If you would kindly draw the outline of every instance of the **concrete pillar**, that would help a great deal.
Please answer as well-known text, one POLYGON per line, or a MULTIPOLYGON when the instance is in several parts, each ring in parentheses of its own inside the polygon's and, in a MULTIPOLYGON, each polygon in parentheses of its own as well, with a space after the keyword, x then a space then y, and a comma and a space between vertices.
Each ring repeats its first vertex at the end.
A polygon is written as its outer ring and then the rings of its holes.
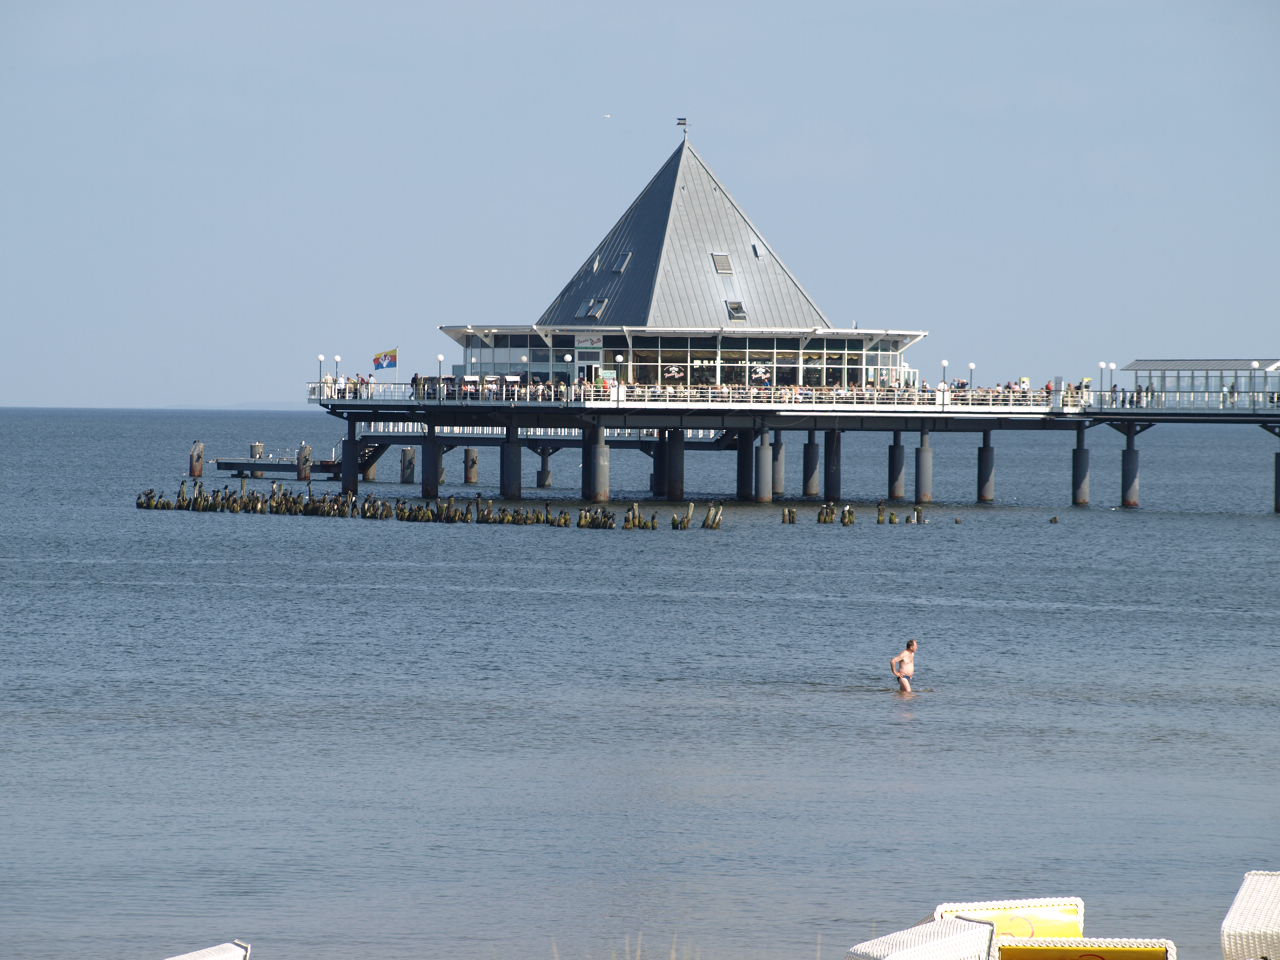
POLYGON ((311 471, 313 459, 311 446, 304 443, 299 446, 296 461, 296 479, 299 481, 310 481, 311 477, 311 471))
POLYGON ((189 456, 189 476, 193 478, 200 478, 203 474, 205 448, 203 443, 199 441, 194 441, 189 456))
POLYGON ((773 456, 768 429, 760 431, 760 441, 756 451, 754 500, 760 503, 771 503, 773 498, 773 456))
POLYGON ((464 448, 464 484, 473 485, 479 483, 479 457, 477 448, 464 448))
MULTIPOLYGON (((250 445, 250 459, 262 459, 264 455, 264 444, 261 442, 252 442, 250 445)), ((264 475, 263 471, 250 471, 250 477, 257 479, 262 479, 264 475)))
POLYGON ((501 445, 500 464, 500 494, 503 499, 518 500, 522 495, 521 454, 523 449, 518 436, 518 429, 513 425, 507 425, 506 438, 501 445))
POLYGON ((666 457, 666 498, 675 501, 683 500, 685 496, 685 433, 683 428, 667 430, 666 457))
POLYGON ((1276 513, 1280 513, 1280 452, 1275 453, 1274 468, 1274 509, 1276 513))
POLYGON ((803 448, 803 497, 817 497, 820 492, 819 453, 815 430, 809 430, 806 442, 803 448))
POLYGON ((358 494, 359 480, 358 460, 359 454, 359 444, 356 438, 355 430, 356 424, 354 420, 348 420, 348 436, 342 440, 341 455, 341 493, 346 494, 358 494))
POLYGON ((841 499, 842 473, 842 433, 838 430, 827 430, 825 434, 824 451, 824 487, 823 498, 829 502, 835 503, 841 499))
POLYGON ((994 448, 991 444, 991 431, 984 429, 982 446, 978 450, 977 503, 990 503, 995 501, 995 457, 994 448))
POLYGON ((1126 447, 1122 452, 1122 506, 1128 508, 1135 508, 1139 506, 1139 453, 1134 442, 1136 434, 1130 425, 1126 437, 1126 447))
POLYGON ((375 482, 377 478, 377 457, 369 462, 362 472, 362 478, 366 481, 375 482))
POLYGON ((893 431, 893 443, 888 447, 887 500, 903 500, 906 496, 905 465, 905 449, 901 440, 901 431, 893 431))
POLYGON ((653 451, 653 463, 651 477, 651 491, 657 499, 667 499, 668 471, 668 443, 666 430, 657 430, 658 438, 653 451))
POLYGON ((552 475, 550 464, 550 459, 555 451, 552 447, 543 446, 538 449, 540 460, 540 467, 536 475, 536 483, 538 488, 547 488, 551 487, 552 475))
POLYGON ((1090 463, 1089 451, 1085 445, 1085 427, 1082 425, 1077 428, 1077 439, 1076 446, 1072 452, 1072 506, 1087 506, 1090 501, 1090 463))
POLYGON ((917 504, 931 503, 933 499, 933 451, 930 444, 929 431, 921 428, 919 445, 915 453, 915 500, 917 504))
POLYGON ((750 430, 738 430, 737 444, 736 498, 741 501, 747 501, 752 499, 754 495, 754 433, 750 430))
POLYGON ((415 447, 407 446, 401 448, 400 479, 400 484, 413 484, 415 480, 416 466, 416 452, 415 447))
POLYGON ((783 444, 783 432, 775 429, 772 447, 772 489, 775 497, 780 497, 784 495, 785 487, 785 448, 783 444))
POLYGON ((433 499, 439 496, 442 473, 443 448, 434 435, 434 427, 429 427, 430 433, 428 437, 422 444, 421 495, 424 499, 433 499))
POLYGON ((598 425, 584 429, 583 467, 584 479, 583 499, 591 503, 607 503, 610 498, 610 449, 606 443, 604 429, 598 425), (590 462, 590 470, 586 467, 590 462))

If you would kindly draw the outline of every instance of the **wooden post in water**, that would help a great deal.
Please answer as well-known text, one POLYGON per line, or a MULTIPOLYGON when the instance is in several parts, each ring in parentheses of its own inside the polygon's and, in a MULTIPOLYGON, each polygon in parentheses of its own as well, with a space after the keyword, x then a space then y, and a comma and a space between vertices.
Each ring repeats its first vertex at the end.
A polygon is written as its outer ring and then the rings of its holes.
MULTIPOLYGON (((264 444, 261 442, 252 442, 250 445, 250 459, 262 459, 264 455, 264 444)), ((264 475, 263 471, 251 471, 249 476, 255 479, 262 479, 264 475)))
POLYGON ((199 441, 194 441, 189 456, 189 476, 193 478, 199 478, 203 476, 204 460, 204 444, 199 441))
POLYGON ((306 443, 302 443, 299 447, 296 460, 296 480, 304 482, 310 481, 311 477, 312 457, 312 447, 306 443))

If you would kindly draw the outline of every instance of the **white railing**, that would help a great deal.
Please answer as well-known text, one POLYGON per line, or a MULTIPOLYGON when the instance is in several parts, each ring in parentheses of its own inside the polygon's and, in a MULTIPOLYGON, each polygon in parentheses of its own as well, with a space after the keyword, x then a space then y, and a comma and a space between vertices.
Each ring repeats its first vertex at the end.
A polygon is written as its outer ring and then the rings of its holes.
POLYGON ((501 384, 468 384, 419 387, 416 393, 409 384, 362 384, 339 388, 316 382, 308 384, 308 397, 312 402, 339 403, 343 401, 430 405, 504 404, 537 405, 717 406, 828 406, 964 408, 1012 408, 1028 411, 1049 409, 1058 398, 1067 406, 1079 407, 1085 395, 1073 390, 1056 398, 1052 391, 993 388, 930 390, 887 388, 775 387, 712 385, 685 386, 629 385, 598 386, 578 384, 539 385, 501 384))
POLYGON ((408 384, 360 384, 339 388, 323 382, 308 383, 308 399, 313 402, 339 405, 346 400, 356 406, 369 401, 417 406, 440 405, 555 405, 706 408, 716 406, 790 408, 798 407, 881 410, 922 409, 944 412, 982 412, 1005 411, 1022 414, 1146 409, 1172 411, 1238 413, 1268 413, 1280 410, 1280 392, 1269 390, 1240 391, 1067 390, 1063 391, 996 388, 929 390, 886 388, 779 387, 714 385, 628 385, 598 386, 578 384, 526 385, 512 383, 424 385, 415 390, 408 384))
MULTIPOLYGON (((427 435, 427 425, 391 421, 381 422, 358 422, 358 431, 365 436, 383 434, 399 439, 408 435, 423 436, 427 435)), ((438 440, 447 441, 451 438, 472 439, 487 437, 506 438, 506 427, 478 426, 437 426, 434 433, 438 440)), ((522 428, 517 431, 520 440, 579 440, 582 434, 581 428, 522 428)), ((605 428, 606 440, 642 440, 657 439, 662 431, 649 428, 605 428)), ((683 432, 688 440, 713 440, 719 437, 723 431, 707 429, 687 429, 683 432)))

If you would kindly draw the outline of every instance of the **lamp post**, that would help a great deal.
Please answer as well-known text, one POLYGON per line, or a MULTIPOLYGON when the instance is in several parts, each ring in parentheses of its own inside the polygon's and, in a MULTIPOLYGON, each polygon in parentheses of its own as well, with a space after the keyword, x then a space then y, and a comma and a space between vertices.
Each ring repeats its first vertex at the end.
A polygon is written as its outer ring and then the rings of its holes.
POLYGON ((318 372, 318 381, 321 381, 323 378, 323 363, 326 357, 322 354, 318 354, 318 365, 319 363, 318 372))
POLYGON ((436 390, 437 394, 438 404, 442 403, 444 387, 442 377, 442 366, 445 356, 441 353, 437 355, 438 369, 436 390))
POLYGON ((945 408, 945 389, 947 377, 947 371, 949 366, 949 362, 946 358, 941 361, 941 367, 942 375, 938 386, 939 390, 942 394, 942 403, 945 408))
MULTIPOLYGON (((528 361, 528 355, 523 353, 520 358, 522 369, 520 374, 521 378, 520 384, 524 386, 527 392, 531 385, 527 367, 528 361)), ((530 399, 527 393, 525 399, 530 399)))
POLYGON ((1113 389, 1115 385, 1114 380, 1116 368, 1117 366, 1115 362, 1109 362, 1108 367, 1110 374, 1110 385, 1113 389))
POLYGON ((1260 366, 1260 362, 1254 359, 1251 363, 1249 387, 1250 393, 1250 407, 1256 409, 1257 404, 1255 390, 1255 375, 1260 366))
POLYGON ((336 381, 339 373, 339 366, 341 359, 340 355, 335 354, 333 358, 335 366, 334 371, 334 375, 336 381))
POLYGON ((968 363, 969 376, 968 383, 968 392, 970 397, 974 397, 975 383, 975 377, 976 363, 972 361, 968 363))
POLYGON ((1098 361, 1099 372, 1097 388, 1097 392, 1100 397, 1104 396, 1105 390, 1106 370, 1107 366, 1106 361, 1098 361))

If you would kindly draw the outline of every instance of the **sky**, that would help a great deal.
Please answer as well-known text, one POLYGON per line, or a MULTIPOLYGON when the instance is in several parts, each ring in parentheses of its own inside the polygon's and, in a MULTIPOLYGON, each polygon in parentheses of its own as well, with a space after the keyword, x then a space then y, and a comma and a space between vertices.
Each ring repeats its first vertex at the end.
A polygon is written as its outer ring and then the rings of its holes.
POLYGON ((929 331, 907 357, 932 382, 946 358, 954 371, 975 362, 978 383, 1095 375, 1099 360, 1280 357, 1280 4, 1269 0, 1022 0, 894 0, 596 3, 193 0, 0 0, 0 346, 7 406, 301 408, 319 356, 341 355, 343 373, 370 373, 374 354, 398 347, 400 380, 462 358, 439 324, 532 324, 678 144, 677 117, 689 117, 691 143, 835 325, 929 331))

